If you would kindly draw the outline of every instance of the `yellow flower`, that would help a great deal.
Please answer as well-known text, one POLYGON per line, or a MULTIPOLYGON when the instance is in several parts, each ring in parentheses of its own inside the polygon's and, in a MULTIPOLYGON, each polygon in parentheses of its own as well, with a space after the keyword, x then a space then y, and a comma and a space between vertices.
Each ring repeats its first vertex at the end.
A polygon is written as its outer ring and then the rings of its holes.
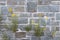
POLYGON ((11 16, 14 17, 17 15, 13 13, 11 16))
POLYGON ((12 8, 8 8, 8 11, 11 12, 13 11, 12 8))
POLYGON ((32 20, 32 24, 34 24, 34 20, 32 20))
POLYGON ((48 20, 48 17, 46 16, 44 16, 45 20, 48 20))

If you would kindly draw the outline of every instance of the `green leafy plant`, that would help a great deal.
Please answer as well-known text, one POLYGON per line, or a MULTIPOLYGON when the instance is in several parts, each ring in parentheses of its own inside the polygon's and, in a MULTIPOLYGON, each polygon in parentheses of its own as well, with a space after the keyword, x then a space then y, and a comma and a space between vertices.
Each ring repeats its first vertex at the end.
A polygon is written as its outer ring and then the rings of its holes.
POLYGON ((18 22, 17 17, 14 17, 12 20, 11 30, 14 32, 16 32, 16 31, 18 27, 18 22))
POLYGON ((4 28, 8 30, 10 30, 11 25, 10 24, 12 23, 5 23, 4 28))
POLYGON ((11 30, 14 32, 16 32, 18 25, 17 26, 17 22, 18 21, 14 20, 13 19, 12 24, 11 30))
POLYGON ((6 33, 3 33, 3 38, 2 36, 3 40, 10 40, 6 33))
POLYGON ((27 32, 31 31, 32 27, 31 25, 27 26, 26 25, 25 29, 27 32))
POLYGON ((15 16, 13 17, 11 17, 11 22, 9 23, 5 23, 4 27, 5 26, 4 28, 8 29, 6 30, 11 30, 12 32, 16 32, 18 27, 18 19, 17 18, 19 17, 15 16))
POLYGON ((38 37, 42 36, 43 31, 42 28, 38 27, 37 26, 34 30, 34 35, 38 37))
POLYGON ((56 31, 53 31, 52 33, 52 37, 54 37, 56 35, 56 31))
POLYGON ((0 14, 0 22, 1 22, 3 18, 2 19, 2 14, 0 14))
POLYGON ((41 27, 37 26, 34 28, 34 35, 39 38, 37 39, 40 40, 40 38, 43 34, 43 29, 41 27))

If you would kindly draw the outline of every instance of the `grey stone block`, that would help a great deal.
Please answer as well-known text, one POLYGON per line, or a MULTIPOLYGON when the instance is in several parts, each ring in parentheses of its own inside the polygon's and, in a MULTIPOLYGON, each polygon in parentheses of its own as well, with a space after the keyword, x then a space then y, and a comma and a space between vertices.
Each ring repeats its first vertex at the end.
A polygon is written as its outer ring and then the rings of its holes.
POLYGON ((36 12, 37 10, 36 11, 37 7, 37 4, 34 2, 28 2, 27 5, 27 12, 36 12))
POLYGON ((17 7, 14 7, 14 12, 25 12, 24 7, 23 5, 23 7, 19 6, 15 6, 17 7))
POLYGON ((6 3, 0 3, 0 5, 6 5, 6 3))
POLYGON ((21 12, 20 17, 31 17, 33 15, 28 13, 24 14, 26 13, 22 13, 21 12))
POLYGON ((7 15, 8 14, 8 10, 6 6, 5 7, 1 7, 1 11, 3 15, 7 15))
POLYGON ((21 39, 24 40, 31 40, 27 38, 25 39, 21 39))
POLYGON ((7 0, 7 5, 17 5, 17 4, 16 0, 7 0))
POLYGON ((34 36, 33 37, 32 35, 31 40, 40 40, 41 38, 34 36))
POLYGON ((54 37, 54 39, 52 40, 60 40, 60 37, 54 37))
POLYGON ((25 38, 26 36, 26 32, 16 32, 15 34, 16 38, 25 38))
POLYGON ((59 7, 59 6, 54 5, 50 6, 44 6, 46 5, 42 6, 38 6, 37 10, 38 8, 38 12, 58 12, 59 10, 58 11, 59 7))
POLYGON ((18 21, 19 24, 28 24, 28 19, 26 18, 20 18, 18 21))
POLYGON ((20 5, 25 5, 26 0, 16 0, 17 4, 20 5))

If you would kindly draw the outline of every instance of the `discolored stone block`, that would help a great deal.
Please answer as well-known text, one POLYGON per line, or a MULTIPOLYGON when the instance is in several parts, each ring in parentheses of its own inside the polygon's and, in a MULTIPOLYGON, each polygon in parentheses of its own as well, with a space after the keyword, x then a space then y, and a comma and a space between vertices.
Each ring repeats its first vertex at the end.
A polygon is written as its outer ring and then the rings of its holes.
POLYGON ((0 5, 5 5, 5 3, 0 3, 0 5))
POLYGON ((8 10, 7 7, 1 7, 1 11, 3 15, 7 15, 8 14, 8 10))
POLYGON ((33 15, 29 13, 22 13, 21 12, 20 17, 31 17, 33 15))
POLYGON ((59 10, 58 11, 59 7, 58 5, 47 6, 49 5, 43 5, 45 6, 41 5, 43 6, 38 6, 37 10, 38 9, 37 11, 40 12, 58 12, 59 10))
POLYGON ((7 5, 17 5, 17 4, 16 0, 7 0, 7 5))
POLYGON ((42 0, 38 0, 37 4, 38 2, 38 5, 40 5, 42 4, 42 0))
POLYGON ((37 15, 37 13, 32 16, 37 17, 44 17, 44 13, 38 13, 37 15))
POLYGON ((28 24, 28 18, 21 18, 18 20, 18 24, 28 24))
POLYGON ((27 5, 27 12, 36 12, 37 6, 38 5, 34 2, 28 2, 27 5))
POLYGON ((25 11, 24 8, 25 7, 17 6, 14 8, 14 12, 24 12, 25 11))
POLYGON ((60 13, 57 13, 56 16, 56 20, 60 20, 60 13))
POLYGON ((21 40, 31 40, 27 38, 23 39, 21 40))
POLYGON ((46 16, 50 17, 54 17, 55 14, 53 13, 46 13, 46 16))
POLYGON ((17 0, 15 1, 19 4, 17 5, 25 5, 25 2, 27 1, 23 0, 17 0))
POLYGON ((50 4, 52 0, 38 0, 38 5, 46 5, 50 4))
POLYGON ((16 38, 22 38, 26 37, 26 32, 16 32, 15 34, 16 38))
POLYGON ((19 2, 19 5, 25 5, 25 2, 19 2))

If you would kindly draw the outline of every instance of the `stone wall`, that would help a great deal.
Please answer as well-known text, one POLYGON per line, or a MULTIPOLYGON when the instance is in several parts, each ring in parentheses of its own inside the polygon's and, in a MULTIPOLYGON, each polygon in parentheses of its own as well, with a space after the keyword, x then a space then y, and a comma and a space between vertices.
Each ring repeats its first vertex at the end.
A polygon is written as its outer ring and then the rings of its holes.
MULTIPOLYGON (((0 11, 3 15, 5 22, 7 19, 7 15, 11 15, 10 14, 8 11, 9 8, 12 8, 14 13, 17 13, 15 14, 19 15, 19 26, 17 27, 24 29, 21 27, 26 27, 24 26, 29 25, 31 20, 35 20, 33 21, 36 23, 40 22, 38 21, 40 17, 39 16, 41 13, 42 15, 41 20, 40 24, 41 22, 40 26, 43 27, 44 25, 43 26, 44 22, 46 23, 46 27, 49 27, 51 31, 52 29, 53 31, 54 27, 59 27, 58 28, 59 29, 58 32, 60 29, 60 0, 0 0, 0 11), (48 18, 47 22, 44 18, 44 16, 47 16, 48 18)), ((36 24, 33 24, 33 26, 36 25, 36 24)), ((55 28, 56 30, 57 28, 55 28)))

